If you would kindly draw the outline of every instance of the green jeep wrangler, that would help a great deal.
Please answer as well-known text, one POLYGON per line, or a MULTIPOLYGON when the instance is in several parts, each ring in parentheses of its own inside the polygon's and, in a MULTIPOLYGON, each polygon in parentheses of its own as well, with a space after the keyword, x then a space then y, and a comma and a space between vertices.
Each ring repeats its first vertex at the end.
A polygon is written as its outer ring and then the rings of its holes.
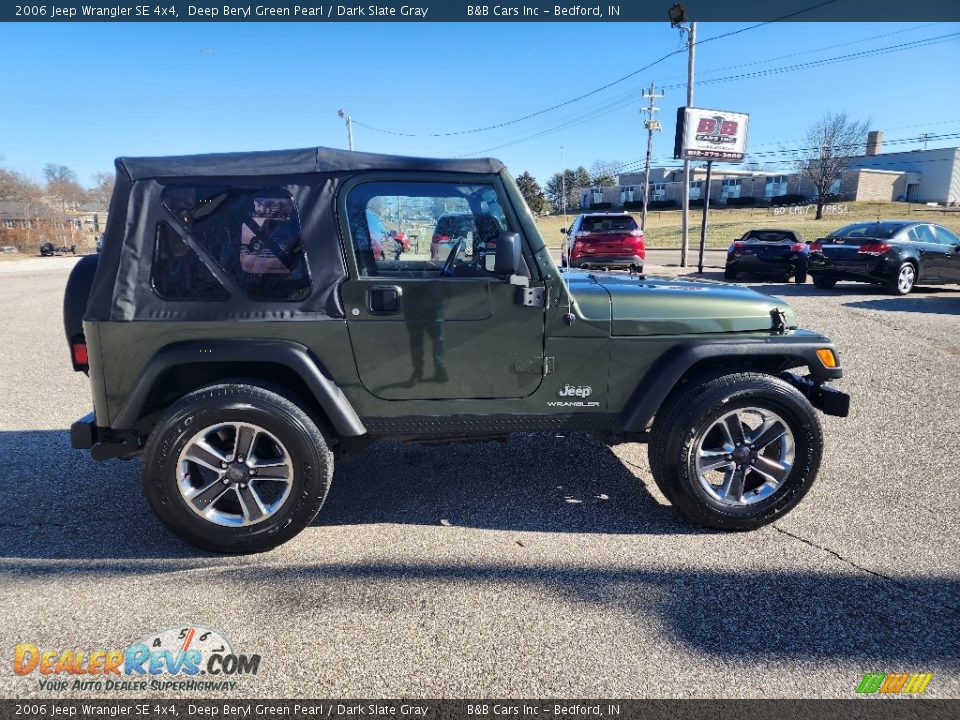
POLYGON ((496 159, 421 159, 313 148, 301 150, 161 158, 120 158, 102 252, 78 262, 65 292, 65 327, 75 370, 90 373, 94 411, 71 426, 72 445, 99 460, 143 455, 143 485, 151 506, 173 532, 197 546, 218 552, 257 552, 285 542, 306 527, 322 507, 333 473, 333 456, 384 439, 418 442, 487 440, 518 432, 588 432, 610 443, 648 441, 653 476, 666 497, 694 521, 712 528, 753 529, 786 514, 812 486, 822 457, 822 432, 815 409, 845 417, 850 397, 824 385, 842 374, 837 354, 828 338, 798 328, 787 304, 737 285, 605 272, 560 272, 510 175, 496 159), (440 217, 471 215, 464 237, 452 238, 437 230, 440 217))

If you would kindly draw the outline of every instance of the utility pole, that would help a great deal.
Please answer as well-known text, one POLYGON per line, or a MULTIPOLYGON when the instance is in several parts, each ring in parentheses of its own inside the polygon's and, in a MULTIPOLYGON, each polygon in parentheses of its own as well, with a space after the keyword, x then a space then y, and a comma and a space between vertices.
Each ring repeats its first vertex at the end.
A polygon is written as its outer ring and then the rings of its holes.
POLYGON ((563 218, 563 227, 566 228, 566 219, 567 201, 565 181, 564 150, 564 146, 560 145, 561 157, 561 185, 562 191, 561 206, 563 218))
POLYGON ((926 150, 928 142, 932 136, 930 133, 925 133, 920 136, 920 140, 922 140, 923 144, 923 149, 926 150))
POLYGON ((354 148, 353 140, 352 119, 342 108, 337 111, 337 115, 345 120, 348 137, 348 147, 351 152, 354 148))
POLYGON ((654 119, 655 113, 660 109, 654 106, 654 99, 665 97, 662 93, 656 95, 655 86, 651 81, 649 91, 644 91, 642 96, 649 99, 649 106, 640 110, 648 114, 648 118, 644 123, 648 133, 644 181, 641 226, 641 230, 645 232, 645 223, 647 218, 648 206, 653 133, 662 131, 662 124, 654 119))
MULTIPOLYGON (((695 51, 696 37, 696 22, 686 22, 686 8, 682 5, 676 4, 668 10, 668 16, 673 27, 687 32, 688 48, 688 78, 686 107, 692 107, 694 100, 693 90, 694 84, 695 51)), ((686 267, 689 247, 689 220, 690 164, 689 159, 684 159, 684 183, 682 197, 682 230, 681 267, 686 267)))

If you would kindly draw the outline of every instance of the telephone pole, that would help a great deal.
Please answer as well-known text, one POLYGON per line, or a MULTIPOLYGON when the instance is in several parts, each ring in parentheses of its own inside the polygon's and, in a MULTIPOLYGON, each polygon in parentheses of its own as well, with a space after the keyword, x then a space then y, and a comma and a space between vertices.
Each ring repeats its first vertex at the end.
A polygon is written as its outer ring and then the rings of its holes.
POLYGON ((925 133, 920 136, 920 139, 923 143, 923 149, 926 150, 928 142, 933 136, 929 133, 925 133))
POLYGON ((662 124, 654 119, 656 112, 660 110, 654 104, 655 99, 664 97, 664 95, 655 93, 655 84, 651 82, 649 90, 643 92, 642 97, 649 99, 649 106, 640 110, 648 114, 648 119, 643 123, 648 133, 646 156, 641 225, 641 230, 645 232, 645 225, 647 217, 649 194, 650 169, 652 152, 652 143, 653 133, 662 131, 662 124))
POLYGON ((567 198, 565 182, 564 151, 564 146, 560 145, 561 169, 561 192, 562 194, 561 205, 563 217, 563 226, 566 227, 567 202, 567 198))
POLYGON ((345 110, 341 108, 337 111, 337 115, 345 120, 348 137, 348 147, 350 151, 353 151, 354 147, 353 141, 352 118, 347 114, 345 110))
MULTIPOLYGON (((693 94, 696 38, 696 22, 687 22, 686 7, 678 3, 669 8, 668 14, 672 27, 687 32, 688 48, 688 78, 686 107, 692 107, 694 100, 693 94)), ((689 159, 684 159, 684 183, 682 197, 682 230, 681 267, 686 267, 689 247, 689 211, 690 177, 690 163, 689 159)))

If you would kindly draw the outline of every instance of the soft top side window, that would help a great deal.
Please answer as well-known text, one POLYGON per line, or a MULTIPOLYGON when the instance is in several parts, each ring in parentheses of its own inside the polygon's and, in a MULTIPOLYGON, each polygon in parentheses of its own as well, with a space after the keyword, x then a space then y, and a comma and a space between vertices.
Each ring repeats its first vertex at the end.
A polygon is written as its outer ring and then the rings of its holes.
POLYGON ((310 276, 301 235, 299 216, 293 199, 289 192, 281 188, 242 188, 214 185, 177 185, 164 188, 161 201, 211 260, 253 300, 280 301, 298 301, 308 297, 310 290, 310 276))
POLYGON ((199 300, 226 300, 231 296, 197 254, 166 221, 157 223, 153 260, 151 268, 151 283, 154 290, 162 299, 176 301, 199 300))
POLYGON ((499 232, 511 229, 494 185, 412 181, 372 181, 359 184, 349 190, 346 199, 347 218, 360 276, 380 276, 421 278, 454 277, 487 277, 492 275, 496 242, 499 232))

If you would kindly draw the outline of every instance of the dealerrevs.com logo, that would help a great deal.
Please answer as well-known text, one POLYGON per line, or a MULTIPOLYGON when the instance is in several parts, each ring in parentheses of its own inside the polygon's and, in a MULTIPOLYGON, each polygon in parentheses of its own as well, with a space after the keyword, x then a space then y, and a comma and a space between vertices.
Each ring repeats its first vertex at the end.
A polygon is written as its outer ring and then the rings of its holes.
POLYGON ((50 691, 84 690, 89 691, 141 691, 145 690, 228 691, 236 689, 239 676, 256 675, 260 670, 261 655, 237 653, 229 639, 217 630, 197 625, 190 625, 166 629, 146 636, 124 649, 59 649, 43 648, 31 643, 19 643, 14 650, 13 670, 16 675, 36 677, 41 690, 50 691))

